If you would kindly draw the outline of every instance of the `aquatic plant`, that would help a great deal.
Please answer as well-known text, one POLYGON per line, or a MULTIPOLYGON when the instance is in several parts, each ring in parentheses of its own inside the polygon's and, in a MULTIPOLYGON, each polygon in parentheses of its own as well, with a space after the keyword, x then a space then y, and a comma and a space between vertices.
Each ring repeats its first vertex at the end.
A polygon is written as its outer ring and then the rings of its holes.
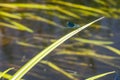
MULTIPOLYGON (((35 21, 33 20, 37 21, 44 22, 58 28, 63 28, 66 26, 56 23, 58 22, 52 21, 52 19, 44 17, 40 15, 38 15, 33 12, 31 13, 27 11, 38 10, 45 15, 54 16, 58 17, 60 19, 69 21, 71 21, 67 23, 67 28, 77 28, 84 24, 84 23, 80 25, 72 23, 72 19, 75 20, 77 19, 79 23, 79 20, 85 20, 82 18, 87 18, 87 20, 90 16, 95 17, 105 16, 109 18, 119 18, 118 12, 119 14, 119 9, 116 9, 116 7, 119 2, 117 0, 116 2, 112 0, 108 1, 100 0, 93 0, 93 6, 89 5, 89 6, 79 4, 66 1, 62 0, 48 0, 44 1, 46 2, 45 4, 39 3, 40 4, 34 3, 0 3, 1 8, 0 12, 1 20, 4 20, 0 22, 0 26, 5 27, 7 27, 21 31, 30 32, 30 33, 34 33, 34 30, 28 26, 22 23, 21 21, 25 19, 35 21), (102 7, 101 8, 98 4, 102 5, 102 7), (42 10, 44 10, 44 11, 40 11, 42 10), (110 6, 112 5, 113 7, 110 6), (67 9, 70 8, 69 10, 67 9)), ((112 60, 118 60, 118 57, 111 56, 98 54, 92 50, 87 48, 79 48, 79 50, 75 49, 73 50, 75 51, 68 50, 65 48, 73 48, 73 46, 83 45, 84 44, 88 44, 98 46, 109 50, 113 52, 118 55, 120 55, 120 50, 119 50, 114 47, 111 46, 109 46, 115 42, 110 41, 96 40, 89 40, 86 38, 82 38, 76 37, 73 39, 74 38, 70 39, 74 41, 74 43, 72 44, 64 44, 63 43, 62 48, 56 49, 57 53, 56 54, 60 55, 64 54, 68 56, 71 55, 77 55, 77 57, 82 56, 90 57, 96 60, 114 67, 119 68, 120 68, 118 65, 114 65, 112 62, 112 60), (64 50, 60 50, 63 49, 64 47, 64 50)), ((55 64, 49 61, 42 61, 39 63, 45 64, 49 66, 55 70, 66 76, 71 79, 76 80, 76 77, 75 77, 68 72, 63 69, 55 64)), ((32 44, 26 41, 26 43, 23 39, 23 41, 16 41, 17 44, 20 45, 28 47, 38 48, 39 49, 43 49, 43 46, 39 45, 32 44)), ((14 76, 13 75, 7 74, 6 70, 5 73, 3 72, 0 73, 1 74, 6 78, 9 79, 14 76)), ((29 70, 24 72, 20 77, 17 73, 19 73, 21 69, 16 73, 14 74, 19 76, 17 77, 20 78, 28 72, 29 70)), ((74 64, 79 64, 71 61, 67 61, 67 63, 74 64)), ((42 54, 41 60, 47 55, 43 54, 42 54)), ((88 64, 82 63, 80 65, 88 66, 88 64)), ((49 40, 52 42, 58 41, 55 39, 53 40, 49 40)), ((95 27, 97 26, 100 27, 100 25, 96 25, 98 24, 92 26, 95 27)), ((89 35, 90 35, 90 33, 86 34, 85 34, 82 36, 89 35)), ((28 68, 28 69, 32 68, 32 66, 28 68)), ((37 37, 34 39, 38 39, 37 37)), ((45 38, 44 41, 46 41, 45 38)), ((39 61, 39 60, 40 59, 36 60, 39 61)), ((34 67, 35 65, 35 64, 33 65, 34 67)), ((38 64, 37 62, 35 63, 38 64)), ((75 73, 74 75, 76 75, 75 73)))
MULTIPOLYGON (((38 53, 38 55, 37 55, 30 60, 29 61, 28 63, 27 63, 16 72, 9 80, 19 80, 33 67, 46 56, 58 46, 60 45, 65 41, 76 34, 82 30, 86 28, 92 24, 104 18, 105 17, 102 17, 96 20, 91 22, 92 23, 86 24, 86 25, 75 30, 67 34, 61 38, 51 45, 42 51, 43 52, 38 53)), ((76 80, 78 79, 73 79, 76 80)))
POLYGON ((92 24, 104 18, 105 17, 102 17, 96 20, 91 22, 92 23, 86 24, 86 25, 75 30, 64 36, 48 47, 42 51, 43 52, 37 53, 39 54, 34 57, 27 63, 16 72, 10 80, 19 80, 20 79, 33 67, 46 56, 58 46, 60 45, 65 41, 76 34, 80 31, 86 28, 92 24))

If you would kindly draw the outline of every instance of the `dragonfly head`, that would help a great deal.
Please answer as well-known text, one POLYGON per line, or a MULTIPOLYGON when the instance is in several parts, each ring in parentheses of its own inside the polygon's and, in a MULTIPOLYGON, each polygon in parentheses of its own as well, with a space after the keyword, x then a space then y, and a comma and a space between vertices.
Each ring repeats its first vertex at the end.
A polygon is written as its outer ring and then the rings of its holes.
POLYGON ((70 28, 76 27, 75 26, 75 24, 71 22, 67 22, 67 26, 70 28))
POLYGON ((74 22, 67 22, 67 27, 70 28, 74 28, 81 27, 77 24, 72 23, 74 22))

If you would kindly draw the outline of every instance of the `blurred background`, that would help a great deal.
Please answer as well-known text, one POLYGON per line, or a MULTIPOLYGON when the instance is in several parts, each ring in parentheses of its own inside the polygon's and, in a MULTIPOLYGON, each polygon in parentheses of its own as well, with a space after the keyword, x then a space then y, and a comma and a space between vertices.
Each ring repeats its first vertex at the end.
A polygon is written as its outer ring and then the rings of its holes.
MULTIPOLYGON (((120 15, 120 0, 91 0, 87 1, 83 0, 0 0, 0 71, 2 72, 11 67, 15 67, 16 68, 8 73, 13 75, 17 70, 33 57, 38 53, 57 40, 66 34, 75 29, 73 28, 68 28, 67 22, 71 22, 80 26, 82 26, 96 19, 104 16, 105 18, 103 20, 99 21, 68 40, 57 48, 45 58, 23 77, 26 80, 78 80, 85 80, 85 79, 95 75, 111 71, 115 71, 119 74, 120 64, 119 60, 120 58, 120 19, 119 21, 120 15), (73 77, 73 78, 67 76, 62 72, 54 68, 53 65, 62 70, 73 77), (52 64, 52 66, 48 64, 52 64)), ((116 74, 112 74, 98 79, 99 80, 113 80, 115 75, 116 74)))

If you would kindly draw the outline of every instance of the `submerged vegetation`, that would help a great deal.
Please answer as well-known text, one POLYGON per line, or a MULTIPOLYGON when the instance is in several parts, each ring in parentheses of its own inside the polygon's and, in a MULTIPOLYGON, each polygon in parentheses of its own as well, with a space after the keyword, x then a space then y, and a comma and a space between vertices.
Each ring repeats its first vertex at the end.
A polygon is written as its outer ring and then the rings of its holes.
POLYGON ((66 76, 66 79, 62 78, 57 80, 83 80, 81 79, 90 80, 97 80, 95 79, 106 77, 106 75, 114 74, 117 73, 116 69, 120 69, 119 62, 119 60, 120 50, 112 46, 116 43, 113 41, 109 40, 109 37, 114 36, 114 35, 109 32, 109 26, 103 25, 102 26, 98 23, 94 23, 104 18, 105 17, 105 19, 119 19, 119 12, 120 14, 119 5, 120 1, 118 0, 117 1, 111 0, 94 0, 90 2, 92 3, 86 5, 87 1, 82 1, 82 0, 79 2, 71 0, 70 1, 66 0, 42 0, 39 2, 33 2, 32 0, 27 2, 20 2, 16 0, 12 2, 8 1, 9 2, 1 2, 0 5, 0 9, 1 23, 0 21, 1 32, 0 37, 2 38, 1 43, 2 47, 5 47, 12 43, 12 46, 16 45, 17 47, 24 48, 18 52, 18 48, 17 53, 13 54, 10 52, 7 53, 7 56, 10 53, 14 59, 17 58, 16 60, 16 64, 13 63, 15 62, 8 63, 5 65, 1 64, 4 66, 8 65, 7 66, 8 69, 4 71, 0 70, 0 78, 4 78, 10 80, 20 80, 24 79, 24 74, 25 76, 25 80, 27 75, 33 76, 39 80, 56 80, 54 76, 58 73, 62 75, 59 76, 66 76), (97 68, 95 62, 99 63, 98 68, 102 69, 106 69, 106 71, 103 70, 102 73, 97 73, 93 75, 89 74, 89 69, 94 71, 97 68), (103 33, 104 35, 108 34, 108 38, 106 40, 106 36, 101 36, 99 32, 100 30, 102 30, 107 33, 103 33), (87 29, 81 32, 81 34, 77 34, 77 33, 89 26, 92 26, 87 29), (51 74, 53 72, 53 78, 46 77, 46 76, 51 74), (107 53, 103 51, 101 52, 98 50, 101 49, 101 48, 108 51, 107 53), (39 67, 32 70, 34 71, 27 72, 36 66, 39 67), (57 38, 62 36, 63 34, 66 35, 59 39, 57 39, 57 38), (94 21, 91 21, 99 17, 102 17, 94 21), (27 58, 28 54, 31 58, 27 58), (37 71, 41 71, 39 75, 37 71), (54 43, 52 45, 48 44, 50 43, 54 43), (60 46, 59 49, 55 47, 60 46), (75 22, 75 24, 74 24, 70 22, 75 22), (47 57, 51 58, 49 59, 45 58, 47 57), (49 70, 47 72, 47 70, 49 66, 49 70), (33 53, 38 53, 37 55, 33 53), (107 67, 102 65, 107 65, 107 67), (20 35, 21 36, 16 36, 16 35, 20 35), (108 29, 108 33, 106 32, 108 29), (35 55, 37 56, 33 56, 33 54, 35 55), (109 67, 113 67, 112 69, 109 67), (61 43, 66 42, 63 44, 61 43), (48 53, 53 52, 50 54, 48 53), (74 36, 76 34, 78 35, 74 36), (96 35, 99 34, 98 36, 96 35), (28 53, 26 54, 23 53, 28 53))

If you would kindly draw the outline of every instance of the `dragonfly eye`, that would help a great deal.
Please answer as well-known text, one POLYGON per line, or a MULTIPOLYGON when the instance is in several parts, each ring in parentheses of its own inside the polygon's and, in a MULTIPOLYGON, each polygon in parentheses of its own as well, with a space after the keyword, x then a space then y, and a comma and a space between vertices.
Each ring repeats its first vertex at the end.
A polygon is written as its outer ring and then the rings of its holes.
POLYGON ((67 22, 67 26, 71 28, 75 26, 75 24, 71 22, 67 22))

